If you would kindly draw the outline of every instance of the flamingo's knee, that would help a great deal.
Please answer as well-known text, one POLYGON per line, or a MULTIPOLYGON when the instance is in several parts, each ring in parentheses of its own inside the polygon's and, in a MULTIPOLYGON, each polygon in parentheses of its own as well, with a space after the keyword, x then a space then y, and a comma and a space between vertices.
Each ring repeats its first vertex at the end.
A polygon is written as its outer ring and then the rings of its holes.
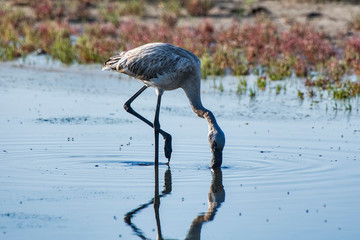
POLYGON ((130 103, 126 102, 123 106, 126 111, 129 112, 132 110, 130 103))

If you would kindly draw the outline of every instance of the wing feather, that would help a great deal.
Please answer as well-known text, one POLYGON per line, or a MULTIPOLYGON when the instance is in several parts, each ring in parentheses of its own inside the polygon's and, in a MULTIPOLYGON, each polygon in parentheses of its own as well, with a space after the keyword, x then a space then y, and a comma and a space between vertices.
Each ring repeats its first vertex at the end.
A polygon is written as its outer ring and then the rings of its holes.
POLYGON ((110 58, 104 63, 103 70, 111 69, 134 77, 143 80, 148 81, 158 77, 158 75, 172 74, 177 72, 182 73, 190 72, 194 70, 193 58, 200 66, 200 62, 196 56, 190 52, 184 49, 173 46, 174 45, 159 43, 152 43, 127 51, 121 53, 110 58))

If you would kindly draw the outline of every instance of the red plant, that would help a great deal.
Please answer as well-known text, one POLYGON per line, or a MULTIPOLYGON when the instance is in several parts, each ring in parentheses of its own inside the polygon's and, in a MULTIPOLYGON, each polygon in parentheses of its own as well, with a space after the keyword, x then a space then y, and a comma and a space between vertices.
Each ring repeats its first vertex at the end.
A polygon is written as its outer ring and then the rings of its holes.
POLYGON ((37 18, 37 19, 42 20, 53 19, 63 17, 65 13, 65 9, 62 2, 55 2, 51 0, 40 0, 38 1, 32 1, 30 5, 34 11, 37 18))
POLYGON ((211 45, 215 43, 214 28, 211 22, 204 20, 199 26, 193 27, 188 26, 184 27, 179 27, 178 31, 171 31, 173 35, 171 43, 178 45, 187 49, 191 51, 200 56, 201 56, 205 53, 210 49, 211 45))
POLYGON ((307 75, 308 71, 306 63, 304 59, 299 56, 297 56, 293 65, 294 69, 294 72, 296 76, 301 77, 305 77, 307 75))
POLYGON ((295 24, 290 30, 289 32, 283 32, 281 42, 281 51, 284 55, 288 55, 298 57, 305 57, 307 63, 313 65, 320 63, 324 63, 328 59, 335 55, 335 50, 333 46, 327 38, 322 34, 307 26, 300 24, 295 24))
POLYGON ((345 44, 344 56, 345 60, 354 70, 357 74, 360 74, 360 36, 355 36, 348 39, 345 44))
POLYGON ((269 21, 258 21, 255 23, 250 24, 248 23, 242 26, 237 22, 233 23, 228 30, 222 31, 217 32, 216 36, 217 42, 230 47, 228 49, 243 49, 248 61, 252 64, 256 62, 262 64, 267 64, 271 59, 275 58, 279 55, 279 51, 278 47, 279 43, 279 37, 277 33, 277 27, 269 21))
POLYGON ((46 21, 47 22, 42 22, 35 26, 35 29, 34 34, 37 36, 39 47, 47 51, 49 50, 49 46, 54 42, 57 37, 65 38, 69 38, 71 33, 71 29, 69 25, 68 24, 64 22, 46 21))
POLYGON ((334 82, 338 82, 342 80, 343 76, 348 72, 348 69, 344 61, 335 57, 332 57, 326 62, 325 67, 326 71, 326 75, 334 82))

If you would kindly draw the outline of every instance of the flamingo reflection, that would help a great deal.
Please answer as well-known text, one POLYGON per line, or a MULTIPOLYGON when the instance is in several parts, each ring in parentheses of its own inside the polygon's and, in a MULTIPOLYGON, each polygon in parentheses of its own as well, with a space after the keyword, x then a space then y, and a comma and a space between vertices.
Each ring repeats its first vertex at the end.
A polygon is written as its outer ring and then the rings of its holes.
MULTIPOLYGON (((195 217, 192 223, 185 239, 188 240, 195 240, 200 239, 201 233, 202 225, 207 222, 213 221, 217 211, 221 205, 225 200, 225 191, 222 182, 222 172, 220 168, 216 169, 211 169, 212 179, 208 196, 208 210, 206 213, 202 213, 195 217)), ((160 198, 164 197, 171 193, 172 189, 171 172, 170 167, 165 171, 164 178, 164 189, 160 195, 159 190, 159 173, 158 166, 155 166, 155 190, 154 197, 148 202, 131 211, 126 214, 124 220, 132 229, 135 234, 140 238, 146 240, 148 239, 142 231, 131 221, 134 216, 143 209, 147 208, 148 206, 153 204, 154 207, 155 217, 157 228, 157 239, 162 240, 164 239, 162 235, 160 217, 159 213, 160 203, 160 198)))
POLYGON ((164 189, 160 195, 159 192, 159 175, 158 166, 155 166, 155 196, 148 202, 139 206, 139 207, 129 212, 125 215, 124 220, 133 230, 136 235, 145 240, 149 239, 150 238, 146 238, 142 231, 138 228, 137 228, 135 224, 131 222, 131 219, 139 212, 143 209, 147 208, 149 205, 153 204, 154 206, 155 215, 157 227, 158 236, 157 239, 162 239, 160 220, 159 210, 160 204, 160 198, 165 196, 171 193, 172 189, 171 171, 169 165, 164 175, 164 189))
POLYGON ((201 234, 201 230, 203 223, 213 221, 213 220, 218 209, 225 200, 225 191, 222 182, 222 172, 220 168, 212 170, 212 180, 210 188, 208 195, 208 211, 199 215, 193 220, 189 231, 185 239, 188 240, 195 240, 200 239, 201 234))

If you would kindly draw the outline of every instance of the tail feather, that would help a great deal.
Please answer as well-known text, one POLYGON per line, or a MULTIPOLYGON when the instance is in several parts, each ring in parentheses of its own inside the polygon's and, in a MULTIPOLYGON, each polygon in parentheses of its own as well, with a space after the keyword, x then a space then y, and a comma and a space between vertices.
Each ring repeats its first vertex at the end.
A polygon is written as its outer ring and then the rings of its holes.
POLYGON ((121 66, 119 66, 120 60, 122 59, 123 53, 123 51, 121 54, 115 55, 111 57, 106 61, 105 62, 102 68, 102 71, 108 70, 112 70, 119 71, 121 68, 121 66))

